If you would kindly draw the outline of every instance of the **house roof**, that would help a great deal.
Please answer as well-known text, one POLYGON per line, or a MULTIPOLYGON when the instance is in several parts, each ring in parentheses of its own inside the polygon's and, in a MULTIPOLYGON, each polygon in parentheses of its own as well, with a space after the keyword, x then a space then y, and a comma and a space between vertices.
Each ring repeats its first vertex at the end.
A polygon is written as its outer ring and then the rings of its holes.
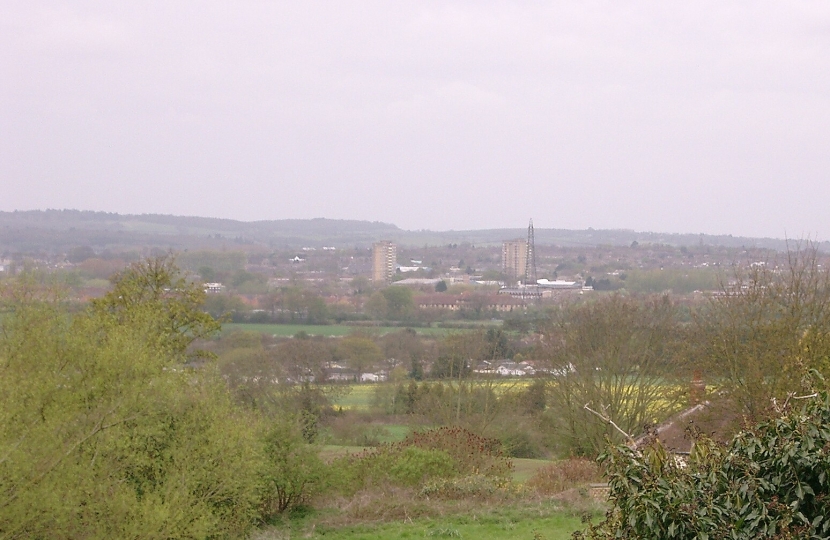
POLYGON ((635 447, 645 446, 655 435, 667 450, 677 453, 690 453, 694 439, 699 435, 704 435, 718 442, 728 442, 737 431, 739 427, 739 419, 727 400, 720 399, 713 401, 705 401, 684 410, 635 439, 635 447))

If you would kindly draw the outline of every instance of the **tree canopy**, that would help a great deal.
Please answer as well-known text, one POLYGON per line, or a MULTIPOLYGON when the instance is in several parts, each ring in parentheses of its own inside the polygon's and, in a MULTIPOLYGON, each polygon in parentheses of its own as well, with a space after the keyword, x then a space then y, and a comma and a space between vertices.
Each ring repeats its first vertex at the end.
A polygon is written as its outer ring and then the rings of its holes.
POLYGON ((219 324, 200 310, 201 286, 187 281, 168 258, 137 263, 115 277, 112 291, 81 313, 70 314, 61 303, 26 284, 12 287, 8 314, 3 318, 0 339, 0 538, 226 538, 243 536, 271 505, 272 492, 262 479, 281 474, 269 457, 276 450, 264 443, 258 417, 234 404, 225 384, 211 364, 187 366, 193 340, 210 335, 219 324))

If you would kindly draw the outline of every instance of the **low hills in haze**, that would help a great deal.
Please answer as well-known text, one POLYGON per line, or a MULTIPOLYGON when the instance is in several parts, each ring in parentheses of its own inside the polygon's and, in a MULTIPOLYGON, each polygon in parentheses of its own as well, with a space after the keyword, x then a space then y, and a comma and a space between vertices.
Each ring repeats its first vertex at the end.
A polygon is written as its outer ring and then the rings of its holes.
MULTIPOLYGON (((0 253, 60 253, 80 244, 99 250, 126 250, 142 248, 179 249, 221 249, 250 250, 332 246, 337 247, 367 247, 373 242, 383 239, 412 246, 458 244, 489 245, 498 244, 505 240, 526 237, 527 227, 456 231, 408 231, 388 223, 352 220, 316 219, 292 219, 247 222, 225 219, 148 214, 134 215, 72 210, 0 212, 0 253)), ((619 230, 577 230, 536 228, 535 233, 536 244, 565 246, 628 245, 635 241, 642 244, 664 244, 676 246, 711 245, 730 247, 750 247, 785 250, 788 245, 784 239, 736 237, 729 235, 673 234, 619 230)), ((830 242, 821 242, 816 246, 823 251, 830 249, 830 242)))

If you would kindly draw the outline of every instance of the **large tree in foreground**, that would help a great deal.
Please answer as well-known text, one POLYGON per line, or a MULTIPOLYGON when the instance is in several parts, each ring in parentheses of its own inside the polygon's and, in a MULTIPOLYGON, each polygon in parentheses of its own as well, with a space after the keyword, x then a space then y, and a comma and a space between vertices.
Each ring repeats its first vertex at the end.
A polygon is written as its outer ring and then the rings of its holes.
POLYGON ((187 279, 179 270, 172 257, 165 256, 148 259, 130 266, 112 277, 113 289, 102 297, 92 301, 92 315, 99 321, 144 332, 146 338, 177 359, 184 360, 189 356, 199 356, 201 351, 188 351, 189 346, 197 339, 213 336, 220 328, 220 323, 202 309, 207 295, 201 286, 187 279))
POLYGON ((115 279, 113 290, 84 312, 70 316, 59 304, 23 288, 9 295, 16 299, 7 305, 0 337, 0 538, 183 538, 240 536, 257 517, 260 454, 252 417, 232 404, 224 384, 208 367, 194 370, 183 367, 193 340, 214 330, 217 324, 199 310, 200 287, 183 279, 169 260, 155 259, 131 267, 115 279))

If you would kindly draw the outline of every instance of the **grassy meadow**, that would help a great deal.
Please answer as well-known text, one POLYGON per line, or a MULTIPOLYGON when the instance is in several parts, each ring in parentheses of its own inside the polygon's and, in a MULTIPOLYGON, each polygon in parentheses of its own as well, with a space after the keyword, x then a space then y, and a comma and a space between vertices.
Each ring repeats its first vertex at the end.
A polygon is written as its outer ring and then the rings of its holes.
POLYGON ((403 518, 392 522, 376 523, 328 524, 324 518, 318 517, 296 520, 262 531, 252 540, 287 540, 291 538, 302 538, 334 540, 382 540, 394 538, 410 539, 431 538, 447 538, 485 540, 563 540, 571 538, 573 532, 585 528, 579 512, 550 502, 544 503, 495 507, 470 507, 466 513, 440 517, 403 518))

